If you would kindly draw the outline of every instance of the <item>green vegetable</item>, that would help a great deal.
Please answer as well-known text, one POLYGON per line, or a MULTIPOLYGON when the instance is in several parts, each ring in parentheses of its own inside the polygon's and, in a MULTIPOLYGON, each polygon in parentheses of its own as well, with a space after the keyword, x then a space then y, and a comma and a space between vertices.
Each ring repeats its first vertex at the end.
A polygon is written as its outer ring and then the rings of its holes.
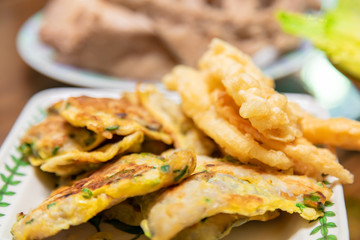
POLYGON ((182 171, 181 169, 181 171, 174 179, 175 182, 178 182, 186 173, 188 169, 188 168, 187 164, 182 171))
POLYGON ((304 204, 300 203, 296 203, 296 205, 302 212, 305 207, 306 209, 306 206, 304 204))
POLYGON ((27 224, 31 224, 34 220, 32 217, 32 219, 24 223, 27 225, 27 224))
POLYGON ((356 0, 339 0, 338 6, 334 9, 326 11, 322 16, 308 15, 303 15, 292 13, 282 12, 278 12, 277 17, 282 27, 285 32, 309 39, 316 47, 324 51, 327 55, 330 61, 338 68, 345 73, 355 78, 360 79, 360 33, 359 29, 360 23, 360 1, 356 0))
POLYGON ((50 209, 51 207, 56 205, 56 202, 53 202, 47 205, 47 209, 50 209))
POLYGON ((114 126, 105 127, 107 128, 104 130, 108 131, 111 131, 119 129, 119 126, 118 125, 114 125, 114 126))
POLYGON ((84 194, 82 196, 87 199, 91 198, 93 194, 91 190, 87 188, 83 188, 82 191, 84 194))
POLYGON ((161 171, 165 173, 168 173, 170 168, 170 167, 167 163, 166 165, 162 165, 161 167, 161 171))
POLYGON ((57 153, 59 149, 59 146, 56 146, 53 151, 52 154, 52 156, 55 156, 57 153))

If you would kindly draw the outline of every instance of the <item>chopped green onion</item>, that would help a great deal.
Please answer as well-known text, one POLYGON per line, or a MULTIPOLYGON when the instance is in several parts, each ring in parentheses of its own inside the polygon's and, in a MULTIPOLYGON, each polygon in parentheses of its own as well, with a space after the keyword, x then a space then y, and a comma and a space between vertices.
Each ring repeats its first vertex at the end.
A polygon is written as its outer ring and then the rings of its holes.
POLYGON ((170 169, 170 167, 167 163, 166 165, 161 166, 161 171, 165 173, 168 173, 170 169))
POLYGON ((91 198, 93 194, 91 190, 87 188, 83 188, 82 191, 84 194, 82 196, 87 199, 91 198))
POLYGON ((119 129, 119 126, 117 125, 113 125, 115 126, 110 126, 105 128, 106 131, 113 131, 119 129))
POLYGON ((58 146, 56 146, 53 151, 52 154, 52 156, 55 156, 57 153, 60 147, 58 146))
POLYGON ((56 205, 56 202, 53 202, 47 205, 47 209, 50 209, 51 207, 56 205))
POLYGON ((177 175, 174 179, 175 182, 179 181, 186 173, 188 169, 188 166, 186 165, 183 170, 178 174, 180 175, 177 175))

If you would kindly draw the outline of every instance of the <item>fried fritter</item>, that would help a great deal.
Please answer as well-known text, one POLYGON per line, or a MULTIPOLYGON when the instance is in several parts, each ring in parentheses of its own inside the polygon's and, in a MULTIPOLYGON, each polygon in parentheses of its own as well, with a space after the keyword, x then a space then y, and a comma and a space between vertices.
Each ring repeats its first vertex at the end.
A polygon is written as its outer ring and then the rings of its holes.
POLYGON ((212 94, 212 102, 217 112, 239 130, 252 136, 256 141, 269 148, 284 152, 294 163, 293 167, 296 173, 305 174, 320 179, 323 174, 328 174, 337 177, 343 183, 353 183, 353 175, 342 166, 337 160, 335 154, 324 148, 319 148, 313 145, 301 136, 291 143, 285 143, 266 138, 266 137, 256 130, 247 119, 244 119, 239 116, 238 111, 239 107, 237 107, 230 96, 223 91, 215 90, 212 94))
POLYGON ((209 49, 203 56, 199 62, 200 69, 206 73, 210 81, 217 81, 222 83, 228 93, 240 108, 239 111, 240 116, 249 120, 256 129, 268 138, 284 142, 290 142, 294 140, 302 134, 299 128, 299 120, 296 114, 293 113, 291 108, 289 108, 286 96, 278 93, 268 84, 268 80, 256 66, 252 62, 250 58, 235 48, 220 40, 214 39, 210 45, 209 49))
POLYGON ((344 118, 319 119, 310 115, 311 114, 306 114, 301 122, 302 130, 305 138, 311 142, 315 144, 325 144, 350 150, 360 150, 360 122, 344 118))
POLYGON ((192 120, 185 116, 181 109, 180 105, 167 98, 162 94, 156 90, 154 86, 142 84, 137 90, 137 95, 138 95, 142 106, 152 114, 157 121, 161 123, 166 131, 170 133, 174 140, 174 145, 176 148, 189 149, 195 151, 196 154, 205 155, 211 155, 215 148, 215 144, 203 133, 195 126, 192 120))
POLYGON ((24 239, 39 239, 51 236, 64 229, 68 229, 70 226, 79 224, 85 222, 103 210, 115 205, 130 197, 146 194, 181 181, 192 173, 196 164, 196 156, 190 151, 178 151, 168 152, 165 156, 160 156, 144 153, 127 155, 103 167, 90 176, 76 181, 72 186, 60 188, 53 192, 48 199, 47 199, 36 208, 26 215, 19 213, 18 220, 13 226, 11 231, 15 240, 24 239))
POLYGON ((114 134, 123 136, 131 134, 138 131, 142 131, 147 136, 153 139, 160 140, 167 144, 171 144, 172 140, 170 136, 162 130, 162 126, 142 107, 132 103, 125 98, 116 99, 104 98, 95 98, 84 96, 78 97, 70 97, 57 106, 60 115, 64 117, 71 125, 79 127, 84 127, 98 134, 102 134, 106 138, 111 139, 114 134))
POLYGON ((31 164, 35 166, 39 166, 55 156, 75 151, 81 152, 85 152, 90 150, 102 143, 105 139, 104 137, 84 128, 79 128, 71 126, 62 116, 50 114, 42 122, 29 128, 21 140, 23 151, 27 156, 31 164))
POLYGON ((172 73, 164 77, 170 81, 177 82, 177 89, 181 96, 182 100, 182 107, 185 113, 194 120, 195 124, 219 145, 226 153, 235 157, 240 161, 246 163, 250 162, 255 163, 263 163, 266 165, 282 169, 287 169, 292 166, 292 162, 283 152, 265 148, 258 143, 249 135, 243 133, 216 113, 215 109, 211 104, 210 97, 204 76, 199 72, 190 68, 181 66, 175 68, 172 73))
POLYGON ((316 208, 331 198, 332 191, 323 185, 319 186, 314 180, 304 176, 295 176, 277 171, 265 170, 256 167, 231 163, 223 159, 221 160, 198 156, 198 160, 197 167, 194 174, 177 186, 172 187, 161 194, 156 198, 155 203, 151 205, 146 219, 142 221, 141 225, 146 235, 153 240, 163 240, 170 239, 184 229, 197 223, 207 217, 222 213, 233 214, 237 214, 246 217, 253 217, 277 210, 277 209, 291 213, 298 213, 307 220, 316 219, 323 214, 316 208), (311 207, 299 208, 312 196, 316 196, 316 200, 311 207))
POLYGON ((118 154, 121 154, 143 141, 144 137, 142 132, 135 132, 114 143, 109 143, 94 150, 89 152, 85 152, 76 150, 66 152, 53 157, 49 159, 43 164, 40 166, 41 170, 54 173, 59 176, 64 176, 73 175, 81 172, 84 170, 93 169, 101 163, 106 162, 110 160, 118 154))

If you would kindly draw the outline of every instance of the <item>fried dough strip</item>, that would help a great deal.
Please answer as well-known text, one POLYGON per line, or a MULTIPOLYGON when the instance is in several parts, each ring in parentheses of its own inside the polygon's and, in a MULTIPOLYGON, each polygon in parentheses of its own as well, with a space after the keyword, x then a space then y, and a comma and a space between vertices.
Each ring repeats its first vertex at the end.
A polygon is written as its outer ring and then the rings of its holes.
POLYGON ((332 146, 339 147, 350 150, 360 150, 360 122, 344 118, 332 118, 324 120, 316 118, 309 114, 305 114, 305 115, 301 122, 302 132, 303 130, 304 137, 314 144, 327 144, 332 146))
POLYGON ((293 143, 282 143, 265 137, 254 128, 248 120, 242 118, 237 114, 238 108, 231 97, 223 91, 217 90, 211 94, 212 102, 217 112, 240 131, 250 134, 255 140, 269 147, 269 148, 284 152, 294 163, 294 169, 297 173, 304 174, 308 176, 312 176, 320 179, 322 173, 338 177, 342 183, 353 183, 353 175, 342 166, 337 160, 335 155, 328 150, 319 148, 313 145, 304 138, 297 138, 293 143))
POLYGON ((266 83, 266 77, 262 75, 261 71, 253 64, 250 58, 238 50, 223 41, 215 39, 210 45, 210 49, 203 56, 200 61, 200 69, 204 71, 208 74, 208 78, 215 79, 215 81, 221 81, 227 92, 235 101, 238 106, 240 106, 239 113, 241 117, 248 119, 254 127, 266 137, 272 139, 285 142, 292 142, 296 137, 301 136, 301 132, 298 126, 298 119, 297 115, 293 114, 291 110, 288 106, 287 98, 283 95, 278 93, 266 83))
POLYGON ((258 163, 252 159, 255 159, 269 166, 283 169, 287 169, 292 166, 292 163, 283 152, 264 148, 257 143, 250 135, 246 135, 241 132, 234 126, 219 116, 216 112, 214 108, 210 106, 210 98, 204 78, 199 72, 187 67, 176 67, 170 75, 166 76, 166 79, 175 78, 177 83, 178 90, 182 98, 183 108, 184 112, 193 119, 196 125, 205 133, 224 149, 226 153, 236 158, 245 163, 251 162, 258 163))
POLYGON ((161 123, 165 131, 169 132, 174 140, 174 145, 176 148, 189 149, 195 151, 196 154, 205 155, 211 155, 216 148, 214 143, 203 133, 197 128, 191 119, 184 115, 180 105, 167 98, 162 94, 152 85, 141 84, 137 89, 137 94, 140 100, 141 104, 157 121, 161 123))

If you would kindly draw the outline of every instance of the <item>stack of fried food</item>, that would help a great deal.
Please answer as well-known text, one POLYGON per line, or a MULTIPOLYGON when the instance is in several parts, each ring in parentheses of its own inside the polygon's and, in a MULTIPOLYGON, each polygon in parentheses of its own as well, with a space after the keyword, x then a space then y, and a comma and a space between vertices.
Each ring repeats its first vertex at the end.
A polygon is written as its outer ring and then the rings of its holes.
POLYGON ((264 76, 246 55, 221 40, 213 40, 209 49, 199 62, 199 70, 179 65, 163 79, 167 87, 180 93, 182 100, 181 105, 169 100, 152 85, 138 85, 136 92, 128 92, 118 99, 82 97, 71 97, 54 104, 49 109, 49 114, 43 122, 30 128, 22 139, 22 149, 32 165, 67 179, 67 185, 58 188, 41 204, 27 214, 20 213, 12 229, 13 239, 42 239, 84 222, 99 214, 105 219, 115 219, 131 226, 140 226, 147 237, 157 240, 176 239, 219 239, 227 235, 232 228, 253 220, 266 221, 277 217, 281 211, 300 214, 304 219, 314 220, 322 216, 325 202, 331 200, 332 190, 322 182, 324 174, 337 177, 341 183, 352 183, 353 175, 342 167, 331 150, 313 145, 322 144, 360 150, 360 123, 345 119, 320 120, 312 116, 274 90, 272 80, 264 76))

